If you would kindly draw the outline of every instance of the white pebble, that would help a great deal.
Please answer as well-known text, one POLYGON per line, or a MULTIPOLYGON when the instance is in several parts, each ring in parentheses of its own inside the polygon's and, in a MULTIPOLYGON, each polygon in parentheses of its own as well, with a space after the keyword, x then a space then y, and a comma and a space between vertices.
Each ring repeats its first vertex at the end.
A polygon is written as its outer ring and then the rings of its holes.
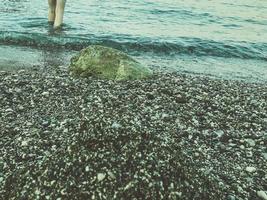
POLYGON ((116 129, 121 128, 121 125, 119 123, 115 122, 114 122, 111 127, 111 128, 116 129))
POLYGON ((256 168, 254 167, 246 167, 246 171, 250 173, 252 173, 256 171, 256 168))
POLYGON ((49 92, 44 92, 43 91, 42 96, 49 96, 49 92))
POLYGON ((28 144, 28 142, 26 141, 22 141, 21 146, 27 146, 28 144))
POLYGON ((258 197, 264 200, 267 200, 267 195, 265 191, 257 191, 257 193, 258 197))
POLYGON ((21 104, 18 108, 19 110, 23 110, 24 108, 21 104))
POLYGON ((14 111, 10 108, 9 108, 4 111, 6 112, 12 112, 14 111))
POLYGON ((99 182, 103 180, 106 176, 104 173, 98 173, 97 178, 97 179, 99 182))
POLYGON ((26 125, 27 126, 31 126, 34 125, 30 122, 27 122, 26 125))

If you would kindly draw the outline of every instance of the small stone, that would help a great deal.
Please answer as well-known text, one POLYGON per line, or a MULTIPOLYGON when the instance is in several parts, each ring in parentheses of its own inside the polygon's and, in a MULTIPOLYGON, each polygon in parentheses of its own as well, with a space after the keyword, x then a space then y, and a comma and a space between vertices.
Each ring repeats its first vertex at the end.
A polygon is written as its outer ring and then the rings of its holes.
POLYGON ((24 109, 24 108, 21 104, 18 108, 20 111, 24 109))
POLYGON ((227 200, 235 200, 235 196, 231 195, 228 195, 227 198, 227 200))
POLYGON ((223 144, 219 144, 219 148, 221 151, 225 151, 226 150, 226 146, 223 144))
POLYGON ((187 99, 184 97, 180 95, 177 95, 175 98, 176 102, 179 103, 187 103, 187 99))
POLYGON ((251 100, 251 104, 257 105, 258 101, 257 103, 257 100, 253 100, 255 99, 251 100))
POLYGON ((25 70, 19 70, 18 73, 21 74, 25 72, 25 70))
POLYGON ((115 179, 116 178, 114 174, 113 173, 109 171, 108 174, 108 175, 111 179, 115 179))
POLYGON ((131 182, 130 182, 125 186, 124 190, 127 190, 133 187, 135 185, 131 182))
POLYGON ((262 153, 263 158, 266 160, 267 160, 267 153, 262 153))
POLYGON ((10 108, 9 108, 4 111, 8 113, 12 112, 14 111, 10 108))
POLYGON ((36 191, 35 189, 35 193, 37 196, 41 194, 41 192, 38 188, 36 191))
POLYGON ((245 146, 244 145, 240 145, 240 149, 244 150, 245 148, 245 146))
POLYGON ((195 126, 199 126, 199 121, 197 119, 193 118, 192 121, 195 126))
POLYGON ((100 183, 104 178, 105 180, 106 174, 102 173, 98 173, 97 175, 97 179, 100 183))
POLYGON ((243 193, 243 188, 242 187, 238 185, 237 187, 237 191, 240 193, 243 193))
POLYGON ((29 126, 27 127, 34 125, 30 122, 28 122, 27 121, 26 126, 29 126))
POLYGON ((48 126, 49 125, 49 121, 45 121, 41 124, 44 126, 48 126))
POLYGON ((254 140, 252 139, 246 139, 246 141, 250 147, 254 147, 256 144, 254 140))
POLYGON ((215 133, 219 139, 221 137, 225 134, 224 133, 222 130, 217 130, 216 132, 215 130, 215 133))
POLYGON ((17 88, 16 87, 15 92, 20 93, 23 91, 19 88, 17 88))
POLYGON ((253 156, 253 155, 252 151, 248 151, 246 154, 246 155, 248 158, 252 158, 253 156))
POLYGON ((114 122, 111 127, 111 128, 116 129, 121 128, 121 125, 119 123, 115 122, 114 122))
POLYGON ((86 166, 85 171, 88 172, 89 172, 89 166, 86 166))
POLYGON ((22 141, 21 146, 27 146, 28 145, 28 141, 22 141))
POLYGON ((162 116, 163 119, 169 117, 169 115, 165 113, 163 113, 162 116))
POLYGON ((256 168, 254 167, 246 167, 246 169, 245 170, 250 173, 252 173, 256 171, 256 168))
POLYGON ((66 127, 63 131, 63 133, 68 133, 68 129, 66 127))
POLYGON ((45 96, 49 96, 49 92, 44 92, 40 95, 45 96))
POLYGON ((219 187, 222 187, 220 188, 224 187, 224 183, 223 182, 220 182, 218 183, 219 187))
POLYGON ((228 145, 231 147, 235 147, 237 145, 234 143, 229 143, 228 145))
POLYGON ((151 100, 155 98, 153 94, 151 93, 147 93, 147 97, 150 101, 151 100))
POLYGON ((264 200, 267 200, 267 193, 264 191, 257 191, 257 193, 258 197, 264 200))

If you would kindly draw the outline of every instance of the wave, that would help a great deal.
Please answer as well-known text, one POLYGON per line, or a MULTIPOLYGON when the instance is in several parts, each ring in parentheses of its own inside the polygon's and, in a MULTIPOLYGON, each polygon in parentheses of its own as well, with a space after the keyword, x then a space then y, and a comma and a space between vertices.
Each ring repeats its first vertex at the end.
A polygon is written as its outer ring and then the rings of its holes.
POLYGON ((150 53, 164 55, 170 55, 185 54, 195 56, 210 56, 232 58, 267 60, 267 43, 251 43, 245 42, 223 41, 204 40, 199 38, 191 38, 181 37, 171 41, 161 38, 141 38, 125 35, 81 35, 77 35, 73 36, 64 34, 64 30, 60 33, 54 33, 52 32, 48 34, 32 33, 33 34, 17 32, 0 32, 0 44, 7 45, 29 46, 36 48, 51 48, 49 49, 63 48, 69 50, 80 50, 90 45, 95 44, 108 46, 130 53, 135 54, 150 53))

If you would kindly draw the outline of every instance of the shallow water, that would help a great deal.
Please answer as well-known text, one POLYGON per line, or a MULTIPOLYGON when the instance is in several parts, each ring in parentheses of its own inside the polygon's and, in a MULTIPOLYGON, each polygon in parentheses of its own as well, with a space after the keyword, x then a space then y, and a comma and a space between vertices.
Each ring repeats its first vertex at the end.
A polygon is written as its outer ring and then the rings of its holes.
POLYGON ((208 1, 186 0, 142 0, 138 1, 130 0, 107 0, 103 1, 87 0, 68 1, 65 16, 65 24, 62 31, 54 32, 47 22, 47 1, 0 0, 0 52, 6 52, 0 56, 0 65, 4 66, 6 61, 15 65, 21 65, 20 57, 24 57, 23 63, 56 64, 67 65, 70 55, 90 44, 99 44, 114 47, 130 54, 151 67, 155 67, 165 70, 172 70, 190 73, 200 73, 225 78, 255 81, 267 81, 267 3, 263 0, 238 0, 234 2, 228 0, 208 1), (52 51, 50 62, 44 62, 43 52, 52 51), (55 50, 61 52, 62 62, 54 61, 55 50), (29 56, 20 56, 15 59, 13 55, 24 55, 27 51, 29 56), (24 58, 28 57, 26 62, 24 58))

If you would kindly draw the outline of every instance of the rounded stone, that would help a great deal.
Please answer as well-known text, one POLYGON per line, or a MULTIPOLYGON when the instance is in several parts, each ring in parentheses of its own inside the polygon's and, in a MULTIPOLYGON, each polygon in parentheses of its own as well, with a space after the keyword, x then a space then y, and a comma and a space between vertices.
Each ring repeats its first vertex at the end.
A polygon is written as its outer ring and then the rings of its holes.
POLYGON ((82 77, 87 77, 91 76, 95 77, 100 78, 115 80, 133 80, 146 78, 152 74, 151 70, 146 67, 142 65, 126 54, 118 50, 112 48, 96 45, 92 45, 82 50, 78 55, 77 55, 72 58, 69 68, 71 75, 82 77))
POLYGON ((97 175, 97 179, 100 183, 104 178, 105 180, 106 175, 103 173, 98 173, 97 175))
POLYGON ((264 191, 257 191, 257 195, 260 199, 267 200, 267 193, 264 191))
POLYGON ((252 173, 256 171, 256 168, 254 167, 246 167, 246 171, 250 173, 252 173))
POLYGON ((246 139, 246 141, 250 147, 254 147, 256 144, 256 142, 252 139, 246 139))

